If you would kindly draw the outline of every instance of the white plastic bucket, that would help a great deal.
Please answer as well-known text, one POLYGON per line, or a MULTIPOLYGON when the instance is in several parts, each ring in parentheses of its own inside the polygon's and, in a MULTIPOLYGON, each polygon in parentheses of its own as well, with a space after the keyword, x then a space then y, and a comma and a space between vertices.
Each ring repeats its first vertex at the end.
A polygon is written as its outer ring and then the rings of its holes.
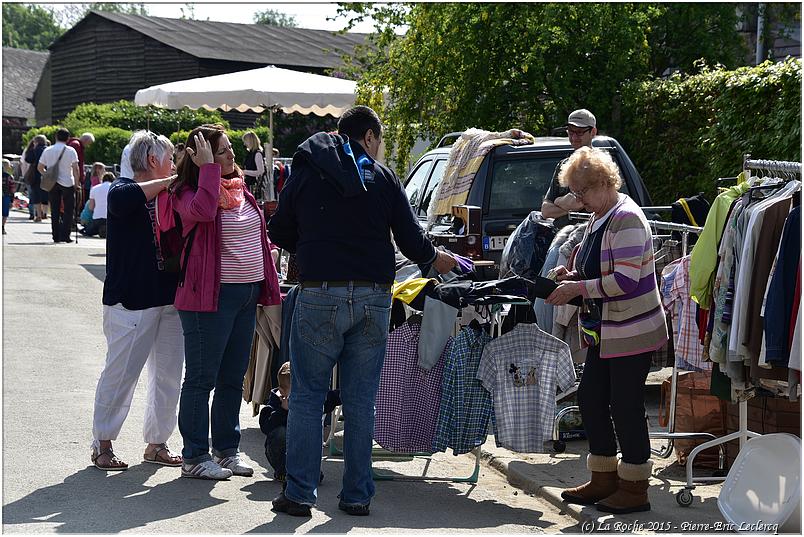
POLYGON ((718 506, 725 519, 734 525, 734 530, 751 533, 773 533, 776 524, 780 533, 800 533, 801 473, 801 440, 796 436, 785 433, 775 433, 749 439, 739 453, 727 476, 718 499, 718 506))

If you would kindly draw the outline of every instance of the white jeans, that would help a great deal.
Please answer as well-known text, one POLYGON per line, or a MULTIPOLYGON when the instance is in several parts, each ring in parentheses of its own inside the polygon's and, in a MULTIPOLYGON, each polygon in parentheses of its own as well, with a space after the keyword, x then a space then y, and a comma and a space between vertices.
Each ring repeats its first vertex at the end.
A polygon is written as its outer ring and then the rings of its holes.
POLYGON ((177 311, 173 305, 137 310, 128 310, 119 305, 103 306, 103 327, 107 342, 106 364, 98 382, 95 399, 93 423, 93 437, 95 441, 116 439, 128 414, 139 377, 147 361, 148 367, 148 387, 143 432, 145 442, 156 444, 166 442, 176 427, 184 354, 184 342, 181 324, 177 311))

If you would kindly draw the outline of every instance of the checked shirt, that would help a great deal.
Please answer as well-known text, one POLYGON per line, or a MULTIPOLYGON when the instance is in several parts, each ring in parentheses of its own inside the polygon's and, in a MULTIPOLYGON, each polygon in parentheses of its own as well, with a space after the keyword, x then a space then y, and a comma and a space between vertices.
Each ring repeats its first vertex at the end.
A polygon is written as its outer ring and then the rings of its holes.
POLYGON ((374 438, 381 447, 392 452, 402 453, 431 452, 442 393, 442 381, 445 362, 454 338, 450 337, 436 365, 428 371, 418 367, 418 344, 422 324, 409 320, 389 334, 376 402, 374 438))
POLYGON ((498 445, 519 452, 545 452, 544 442, 551 439, 555 416, 557 387, 564 392, 574 384, 576 376, 569 347, 562 341, 546 333, 534 324, 518 324, 508 333, 490 342, 484 349, 478 371, 477 377, 492 394, 496 426, 496 441, 498 445))
POLYGON ((466 326, 455 338, 451 351, 447 357, 443 375, 441 403, 432 451, 437 452, 452 448, 455 455, 466 453, 485 442, 488 432, 488 427, 493 411, 491 395, 476 377, 484 348, 493 339, 485 331, 466 326))

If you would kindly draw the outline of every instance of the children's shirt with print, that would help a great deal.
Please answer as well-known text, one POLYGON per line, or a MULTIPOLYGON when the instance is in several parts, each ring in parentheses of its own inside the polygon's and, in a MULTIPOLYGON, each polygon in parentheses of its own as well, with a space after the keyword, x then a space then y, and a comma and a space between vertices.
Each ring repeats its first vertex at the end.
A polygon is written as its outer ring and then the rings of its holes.
POLYGON ((488 432, 489 423, 493 410, 491 396, 489 392, 476 377, 484 348, 493 339, 484 331, 466 325, 455 338, 451 351, 447 357, 443 375, 441 402, 432 451, 437 452, 452 448, 454 455, 466 453, 485 442, 488 432))
POLYGON ((680 310, 677 326, 676 338, 674 345, 677 365, 685 369, 698 370, 711 370, 711 363, 702 360, 703 346, 700 341, 696 317, 696 305, 690 296, 690 282, 689 277, 690 255, 681 258, 675 271, 669 292, 665 296, 664 304, 667 309, 675 304, 680 310))
POLYGON ((421 328, 421 323, 410 319, 389 334, 376 402, 374 438, 381 447, 390 451, 400 453, 431 452, 441 399, 443 373, 446 359, 454 339, 450 337, 444 350, 433 368, 428 371, 418 367, 418 345, 421 328))
POLYGON ((508 333, 489 343, 484 350, 478 370, 477 377, 491 393, 496 421, 496 445, 520 452, 545 452, 544 442, 551 439, 555 415, 557 388, 564 392, 573 385, 576 379, 570 350, 566 343, 546 333, 534 324, 518 324, 508 333))

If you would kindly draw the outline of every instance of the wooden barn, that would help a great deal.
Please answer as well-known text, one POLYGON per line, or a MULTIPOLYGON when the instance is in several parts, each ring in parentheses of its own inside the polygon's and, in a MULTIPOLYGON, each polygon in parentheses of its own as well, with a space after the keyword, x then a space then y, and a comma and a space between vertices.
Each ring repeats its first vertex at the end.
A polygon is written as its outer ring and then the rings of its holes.
MULTIPOLYGON (((50 59, 37 92, 37 118, 56 122, 63 118, 77 105, 86 102, 104 103, 123 99, 132 100, 137 90, 156 84, 245 70, 268 65, 321 74, 335 73, 342 64, 342 55, 353 55, 355 47, 366 42, 366 34, 349 33, 339 34, 331 31, 262 25, 176 19, 92 11, 50 46, 50 59), (50 93, 49 103, 44 96, 50 93)), ((255 118, 253 114, 225 113, 233 128, 251 126, 255 118)))

